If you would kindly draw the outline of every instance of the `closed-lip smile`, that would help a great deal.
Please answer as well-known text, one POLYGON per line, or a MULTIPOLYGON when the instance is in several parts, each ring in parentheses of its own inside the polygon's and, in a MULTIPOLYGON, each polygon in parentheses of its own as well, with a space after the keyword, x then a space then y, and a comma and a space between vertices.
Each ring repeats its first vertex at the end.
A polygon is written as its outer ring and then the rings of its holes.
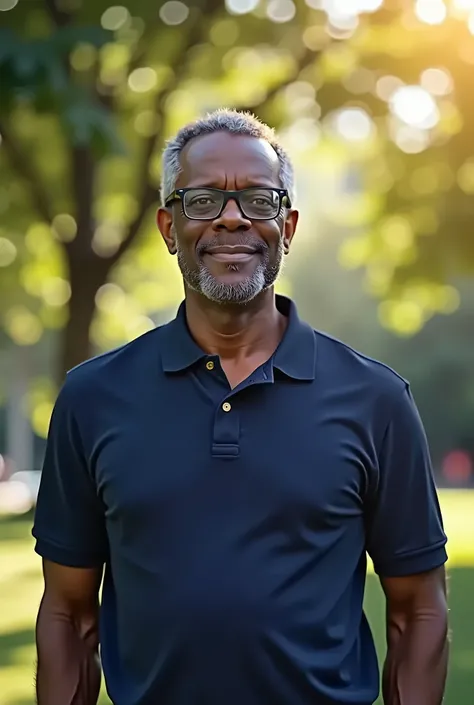
POLYGON ((216 261, 226 264, 231 264, 235 265, 239 263, 243 264, 250 261, 256 255, 257 251, 254 247, 243 245, 219 245, 215 246, 212 246, 205 250, 205 254, 209 255, 216 261))
POLYGON ((252 247, 243 245, 218 245, 220 246, 209 247, 205 252, 212 255, 217 254, 235 255, 242 254, 248 255, 251 254, 255 254, 256 250, 252 247))

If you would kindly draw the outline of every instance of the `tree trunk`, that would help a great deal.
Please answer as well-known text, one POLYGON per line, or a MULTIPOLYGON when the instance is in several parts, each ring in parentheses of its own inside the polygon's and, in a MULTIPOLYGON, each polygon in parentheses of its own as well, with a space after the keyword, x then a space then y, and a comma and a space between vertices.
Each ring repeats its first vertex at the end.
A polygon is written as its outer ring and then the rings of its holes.
POLYGON ((105 261, 92 254, 87 263, 83 262, 83 266, 78 266, 78 263, 70 260, 70 275, 71 295, 69 303, 69 316, 68 321, 61 334, 60 356, 58 363, 58 383, 62 386, 67 372, 72 368, 91 357, 93 353, 90 338, 90 329, 95 310, 95 300, 97 292, 102 285, 106 282, 108 271, 105 261))

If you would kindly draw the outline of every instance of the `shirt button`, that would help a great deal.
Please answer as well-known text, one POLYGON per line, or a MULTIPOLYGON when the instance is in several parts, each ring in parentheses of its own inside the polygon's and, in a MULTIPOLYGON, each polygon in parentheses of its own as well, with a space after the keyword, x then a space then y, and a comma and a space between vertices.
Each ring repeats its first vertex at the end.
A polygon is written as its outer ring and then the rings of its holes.
POLYGON ((224 412, 229 412, 231 409, 232 408, 230 403, 229 402, 225 402, 222 404, 222 408, 224 412))
POLYGON ((206 364, 206 368, 209 370, 213 370, 214 368, 214 362, 210 360, 206 364))

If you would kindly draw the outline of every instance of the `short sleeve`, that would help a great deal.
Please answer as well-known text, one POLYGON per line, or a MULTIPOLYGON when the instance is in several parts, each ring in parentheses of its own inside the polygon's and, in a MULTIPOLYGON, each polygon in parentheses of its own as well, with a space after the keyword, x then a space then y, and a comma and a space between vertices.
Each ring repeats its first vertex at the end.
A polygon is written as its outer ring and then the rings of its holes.
POLYGON ((104 513, 93 480, 89 471, 81 441, 80 432, 74 413, 73 399, 66 381, 57 399, 51 419, 34 520, 33 535, 36 539, 35 551, 43 557, 59 564, 74 567, 100 567, 105 562, 107 547, 104 513))
POLYGON ((408 384, 394 405, 383 439, 379 454, 379 472, 378 487, 367 511, 367 550, 373 561, 375 572, 384 577, 404 576, 428 571, 444 564, 447 559, 445 545, 447 540, 444 532, 442 519, 425 431, 408 384))

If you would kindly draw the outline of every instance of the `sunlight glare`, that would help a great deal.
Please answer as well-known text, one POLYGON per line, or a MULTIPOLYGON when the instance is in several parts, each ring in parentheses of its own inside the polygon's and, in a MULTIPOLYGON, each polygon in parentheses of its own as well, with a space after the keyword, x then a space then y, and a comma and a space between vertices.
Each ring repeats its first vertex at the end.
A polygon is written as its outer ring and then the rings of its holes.
POLYGON ((470 33, 474 35, 474 10, 470 15, 468 19, 468 28, 470 32, 470 33))
POLYGON ((390 106, 392 113, 408 126, 426 129, 432 128, 439 122, 439 111, 436 103, 432 96, 422 86, 404 86, 397 89, 390 98, 390 106))
POLYGON ((427 24, 434 25, 442 24, 446 18, 447 14, 447 10, 446 6, 442 0, 417 0, 415 7, 415 13, 418 19, 427 24))
POLYGON ((454 8, 462 10, 469 10, 474 9, 474 0, 452 0, 452 5, 453 3, 454 8))

